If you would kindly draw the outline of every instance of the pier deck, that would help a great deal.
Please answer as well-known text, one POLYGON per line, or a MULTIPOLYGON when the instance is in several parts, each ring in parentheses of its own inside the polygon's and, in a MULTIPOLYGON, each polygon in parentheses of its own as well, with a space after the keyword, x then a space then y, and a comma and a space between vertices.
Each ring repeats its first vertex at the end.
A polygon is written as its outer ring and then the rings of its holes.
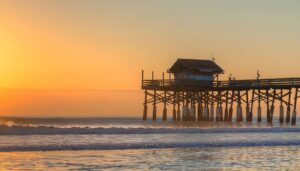
POLYGON ((194 90, 198 91, 207 90, 211 90, 215 91, 222 90, 240 90, 263 89, 281 89, 300 88, 300 78, 277 78, 273 79, 261 79, 243 80, 239 80, 217 81, 210 81, 192 80, 177 79, 179 80, 172 79, 168 79, 164 80, 165 79, 151 80, 142 80, 142 89, 146 90, 164 90, 168 91, 181 90, 189 90, 193 91, 194 90))

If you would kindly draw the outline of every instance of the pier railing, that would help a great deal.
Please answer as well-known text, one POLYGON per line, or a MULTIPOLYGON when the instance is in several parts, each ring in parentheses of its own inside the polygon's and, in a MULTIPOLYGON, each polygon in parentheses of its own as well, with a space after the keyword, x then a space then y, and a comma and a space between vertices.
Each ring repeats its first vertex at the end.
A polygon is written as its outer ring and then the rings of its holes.
POLYGON ((248 89, 255 88, 259 89, 274 88, 285 88, 300 87, 300 78, 277 78, 273 79, 261 79, 243 80, 239 80, 217 81, 204 81, 200 80, 178 79, 169 79, 147 80, 142 80, 142 88, 145 89, 162 89, 185 88, 208 89, 235 89, 233 88, 240 89, 248 89))

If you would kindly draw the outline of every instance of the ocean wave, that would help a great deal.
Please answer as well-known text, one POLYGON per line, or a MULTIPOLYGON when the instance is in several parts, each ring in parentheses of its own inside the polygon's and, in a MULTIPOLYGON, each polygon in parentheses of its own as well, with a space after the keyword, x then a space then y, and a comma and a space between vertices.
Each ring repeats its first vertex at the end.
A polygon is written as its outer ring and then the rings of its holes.
POLYGON ((50 135, 73 134, 186 134, 184 133, 190 134, 194 134, 217 133, 263 133, 286 132, 300 132, 300 127, 240 127, 238 128, 228 127, 220 128, 222 127, 214 128, 154 128, 156 127, 150 128, 143 127, 137 128, 123 128, 114 127, 108 128, 104 127, 92 128, 87 127, 83 128, 81 127, 63 128, 43 126, 14 126, 0 125, 0 135, 50 135))
POLYGON ((77 144, 61 145, 63 144, 57 145, 52 144, 50 145, 41 145, 19 146, 0 146, 0 152, 26 151, 59 151, 94 150, 116 150, 139 149, 149 149, 172 148, 205 148, 238 147, 255 147, 262 146, 260 147, 277 146, 291 146, 300 145, 300 140, 278 141, 266 140, 264 141, 250 141, 243 142, 239 141, 227 142, 190 142, 192 143, 187 142, 181 143, 183 142, 161 143, 134 143, 126 144, 128 143, 112 144, 77 144))

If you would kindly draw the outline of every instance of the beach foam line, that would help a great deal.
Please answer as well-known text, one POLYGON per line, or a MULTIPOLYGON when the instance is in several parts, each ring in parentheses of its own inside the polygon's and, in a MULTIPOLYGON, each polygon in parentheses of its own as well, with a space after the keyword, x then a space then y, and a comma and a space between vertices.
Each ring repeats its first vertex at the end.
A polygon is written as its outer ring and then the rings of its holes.
POLYGON ((251 128, 247 127, 243 128, 143 128, 145 127, 137 128, 114 128, 116 127, 108 128, 101 128, 103 127, 95 128, 79 128, 81 127, 66 128, 48 127, 42 126, 38 127, 22 126, 11 126, 0 125, 0 135, 52 135, 75 134, 186 134, 194 134, 217 133, 265 133, 288 132, 300 132, 300 127, 262 127, 264 128, 257 127, 251 128))

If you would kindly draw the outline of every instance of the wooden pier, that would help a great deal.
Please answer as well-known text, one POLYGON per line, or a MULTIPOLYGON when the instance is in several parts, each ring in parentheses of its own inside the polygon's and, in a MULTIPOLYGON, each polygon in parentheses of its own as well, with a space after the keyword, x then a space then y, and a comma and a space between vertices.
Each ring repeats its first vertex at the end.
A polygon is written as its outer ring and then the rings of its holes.
POLYGON ((279 121, 281 124, 285 123, 295 125, 297 113, 296 114, 298 94, 300 86, 300 78, 287 78, 263 79, 241 80, 230 79, 225 81, 218 81, 218 75, 225 72, 212 61, 204 60, 179 59, 167 72, 174 75, 166 80, 163 72, 162 79, 154 79, 154 72, 151 79, 144 79, 144 71, 142 71, 142 88, 145 92, 143 120, 147 120, 148 116, 148 106, 152 105, 152 120, 157 120, 157 105, 161 103, 163 107, 162 114, 162 120, 167 122, 168 116, 167 106, 172 105, 172 117, 173 121, 192 121, 229 122, 233 122, 234 117, 236 122, 252 122, 254 113, 256 112, 257 118, 257 123, 262 122, 262 117, 265 113, 267 123, 272 123, 274 119, 273 115, 276 111, 275 103, 280 105, 277 109, 279 116, 279 121), (262 104, 264 105, 265 111, 262 110, 262 104), (257 109, 254 109, 255 104, 257 109))

